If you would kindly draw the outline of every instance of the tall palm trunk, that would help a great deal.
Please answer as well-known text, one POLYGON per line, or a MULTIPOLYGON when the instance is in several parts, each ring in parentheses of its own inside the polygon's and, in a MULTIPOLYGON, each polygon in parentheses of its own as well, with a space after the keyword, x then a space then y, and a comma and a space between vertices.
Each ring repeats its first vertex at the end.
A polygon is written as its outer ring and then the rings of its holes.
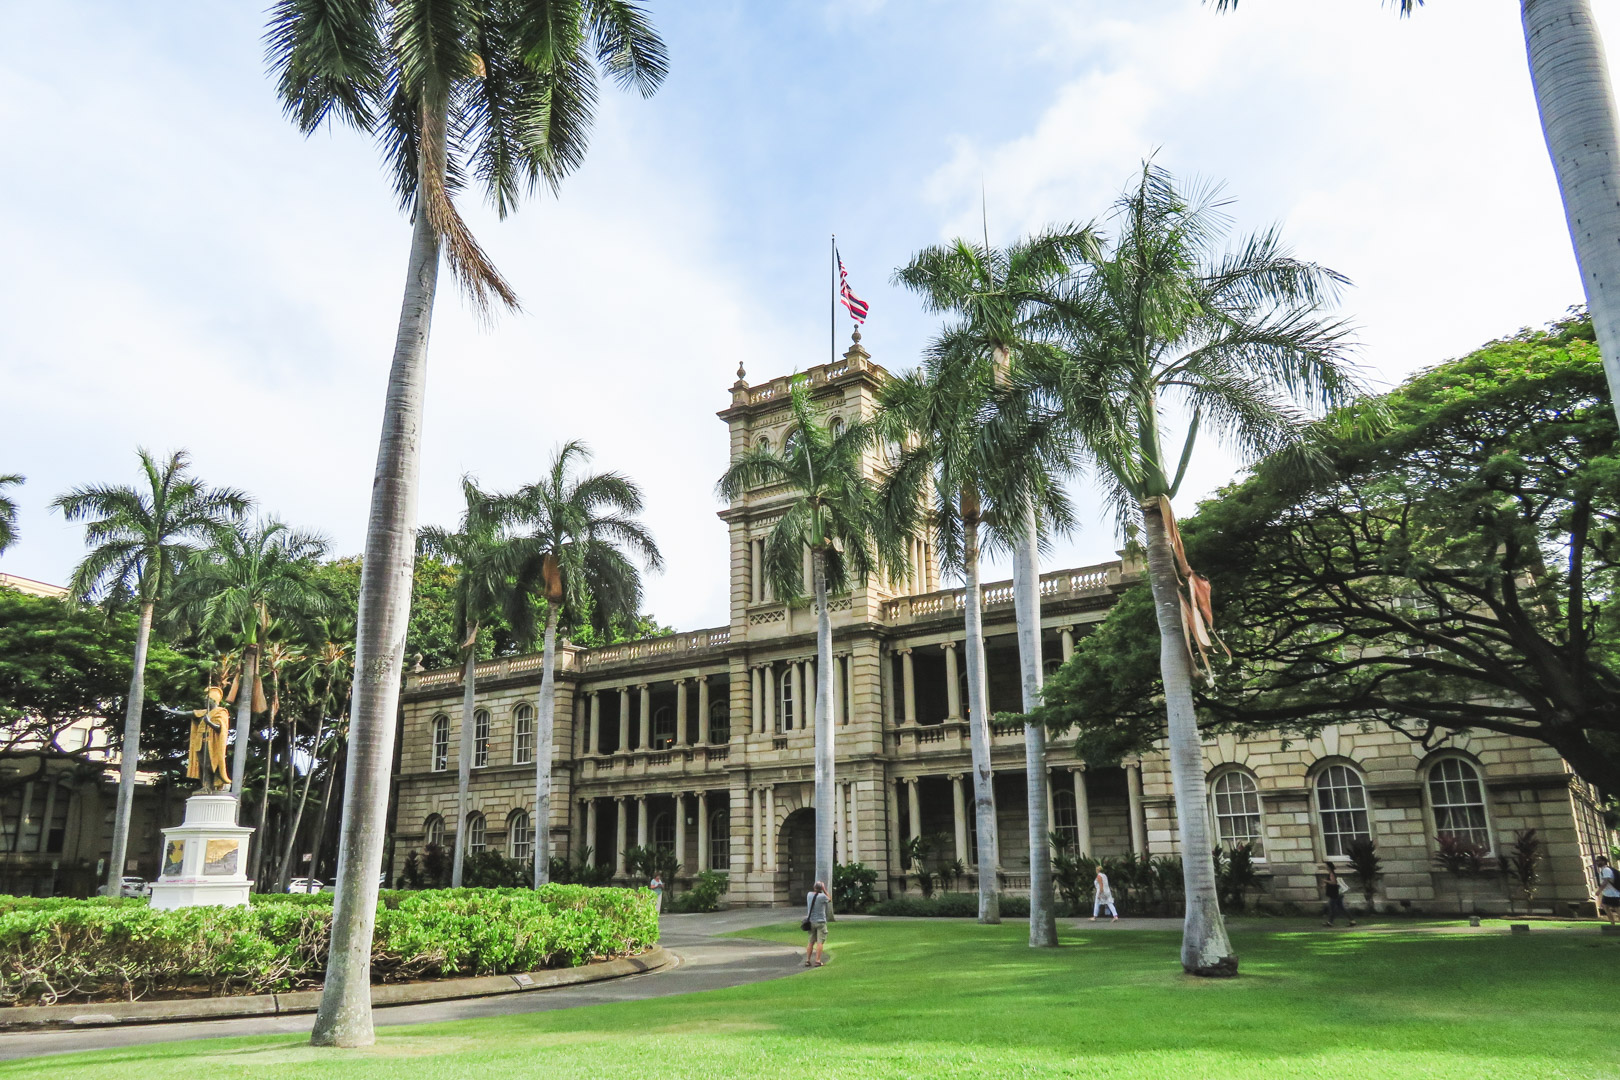
MULTIPOLYGON (((370 998, 370 959, 397 724, 397 711, 415 557, 420 435, 428 342, 441 247, 419 197, 409 257, 407 278, 389 378, 370 507, 359 600, 354 682, 354 707, 350 733, 332 929, 326 978, 311 1037, 313 1045, 362 1046, 374 1043, 370 998)), ((447 102, 440 100, 426 117, 437 129, 438 160, 423 159, 422 166, 442 171, 447 102)))
POLYGON ((462 888, 467 839, 467 827, 471 761, 474 750, 475 723, 474 714, 476 687, 476 628, 471 635, 472 643, 468 645, 463 678, 464 690, 459 749, 456 828, 455 833, 451 888, 462 888))
POLYGON ((107 895, 119 896, 126 863, 134 790, 138 768, 142 712, 144 708, 144 675, 156 602, 147 599, 141 604, 126 711, 123 740, 120 752, 120 775, 111 851, 107 875, 107 895))
MULTIPOLYGON (((1044 728, 1035 724, 1025 724, 1025 737, 1030 895, 1030 947, 1057 946, 1048 814, 1046 741, 1044 728)), ((1029 713, 1040 704, 1043 670, 1040 616, 1040 582, 1038 560, 1038 523, 1033 506, 1027 509, 1023 536, 1017 541, 1014 552, 1013 582, 1024 712, 1029 713)))
POLYGON ((979 521, 977 496, 963 493, 965 605, 965 643, 970 721, 971 760, 973 768, 979 890, 979 923, 1000 923, 998 867, 999 857, 988 719, 982 620, 982 598, 979 575, 979 521))
POLYGON ((1549 155, 1556 173, 1586 297, 1615 408, 1620 416, 1620 130, 1608 64, 1589 0, 1521 0, 1521 10, 1530 71, 1549 155))
MULTIPOLYGON (((324 731, 324 707, 319 714, 310 766, 304 778, 301 792, 295 804, 289 807, 289 821, 275 885, 277 893, 287 891, 290 883, 297 838, 308 799, 324 731)), ((302 876, 313 876, 313 868, 310 873, 302 876)))
POLYGON ((254 834, 249 838, 254 881, 260 885, 260 892, 268 891, 268 882, 263 881, 265 856, 270 847, 266 830, 271 799, 271 791, 274 763, 276 728, 279 712, 279 669, 272 660, 272 679, 273 687, 268 718, 262 797, 258 807, 257 828, 254 834))
POLYGON ((253 702, 253 689, 258 679, 258 644, 250 643, 244 647, 241 659, 234 726, 235 742, 232 753, 231 793, 238 801, 236 817, 237 823, 241 824, 241 804, 248 758, 253 702))
POLYGON ((833 883, 835 855, 834 798, 834 731, 832 723, 833 675, 832 641, 827 591, 827 554, 824 546, 817 544, 812 553, 813 579, 817 609, 817 661, 814 724, 815 752, 814 762, 816 843, 815 850, 815 877, 831 890, 833 883))
POLYGON ((558 604, 549 602, 543 638, 542 675, 537 713, 534 752, 536 768, 535 809, 531 849, 534 860, 534 886, 537 890, 549 882, 551 794, 552 763, 554 740, 555 670, 555 648, 558 620, 558 604))
POLYGON ((1197 726, 1192 693, 1192 668, 1183 628, 1180 593, 1174 556, 1158 501, 1142 503, 1148 541, 1148 568, 1161 638, 1161 671, 1166 700, 1168 745, 1183 868, 1186 909, 1181 957, 1185 970, 1194 975, 1236 976, 1239 962, 1230 945, 1219 908, 1217 886, 1208 820, 1202 744, 1197 726))
POLYGON ((341 732, 335 732, 332 759, 328 765, 327 774, 324 780, 320 812, 317 819, 312 845, 310 876, 318 876, 328 830, 331 801, 336 778, 344 759, 343 750, 344 743, 341 732))

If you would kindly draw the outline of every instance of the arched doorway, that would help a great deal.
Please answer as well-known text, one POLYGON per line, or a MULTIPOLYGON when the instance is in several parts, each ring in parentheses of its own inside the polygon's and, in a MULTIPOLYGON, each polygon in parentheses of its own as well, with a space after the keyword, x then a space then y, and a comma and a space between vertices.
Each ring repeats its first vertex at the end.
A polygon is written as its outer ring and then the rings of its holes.
POLYGON ((815 816, 812 808, 801 808, 790 813, 785 819, 781 828, 778 851, 786 855, 785 868, 788 878, 788 903, 797 903, 802 901, 814 884, 815 862, 815 816))

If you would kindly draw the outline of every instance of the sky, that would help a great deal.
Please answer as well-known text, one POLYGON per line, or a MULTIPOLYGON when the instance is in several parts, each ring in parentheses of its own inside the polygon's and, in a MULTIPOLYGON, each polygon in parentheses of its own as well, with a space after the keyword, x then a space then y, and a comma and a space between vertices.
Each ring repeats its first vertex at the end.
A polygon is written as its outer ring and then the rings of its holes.
MULTIPOLYGON (((536 479, 558 442, 584 439, 601 467, 638 480, 667 568, 647 581, 647 610, 680 630, 725 623, 727 551, 713 484, 727 463, 721 411, 740 363, 757 383, 828 359, 828 236, 835 233, 854 288, 872 305, 862 344, 891 371, 911 367, 939 323, 889 278, 918 248, 985 229, 998 246, 1049 224, 1100 220, 1148 154, 1178 176, 1225 183, 1235 235, 1276 223, 1296 253, 1350 277, 1338 310, 1356 326, 1357 363, 1379 389, 1494 338, 1555 319, 1583 297, 1529 82, 1516 4, 1433 0, 1406 20, 1375 0, 1246 0, 1228 15, 1194 0, 842 0, 649 0, 670 52, 670 77, 650 100, 605 88, 588 160, 555 197, 533 197, 504 221, 469 197, 463 213, 522 299, 522 311, 482 324, 451 287, 441 287, 431 342, 422 462, 421 521, 454 526, 463 474, 499 490, 536 479)), ((303 137, 283 118, 263 62, 263 12, 253 4, 62 0, 9 9, 0 43, 0 116, 14 159, 0 186, 0 474, 19 473, 19 542, 0 557, 0 571, 62 583, 83 553, 82 532, 48 507, 75 484, 135 482, 135 449, 187 450, 203 480, 248 489, 264 512, 328 536, 334 555, 360 551, 409 234, 373 143, 345 127, 303 137)), ((1120 542, 1083 478, 1074 487, 1083 528, 1053 547, 1049 568, 1111 559, 1120 542)), ((1241 463, 1214 445, 1200 453, 1180 501, 1184 507, 1236 476, 1241 463)), ((1593 0, 1601 30, 1620 41, 1620 0, 1593 0)))

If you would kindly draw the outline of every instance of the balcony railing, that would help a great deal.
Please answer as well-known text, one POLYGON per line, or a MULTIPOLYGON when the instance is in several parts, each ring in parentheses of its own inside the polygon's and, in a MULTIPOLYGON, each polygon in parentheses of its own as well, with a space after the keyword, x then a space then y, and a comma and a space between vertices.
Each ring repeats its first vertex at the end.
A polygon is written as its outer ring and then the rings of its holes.
POLYGON ((730 626, 688 632, 624 643, 591 650, 580 654, 579 671, 593 671, 622 664, 655 659, 698 656, 730 642, 730 626))
MULTIPOLYGON (((1040 586, 1041 599, 1046 602, 1103 594, 1122 581, 1120 562, 1111 562, 1090 567, 1054 572, 1042 576, 1040 586)), ((965 609, 966 589, 955 589, 898 598, 883 603, 883 617, 886 622, 900 624, 941 616, 959 616, 965 609)), ((981 585, 983 605, 986 609, 1012 605, 1014 601, 1012 581, 1003 581, 981 585)))

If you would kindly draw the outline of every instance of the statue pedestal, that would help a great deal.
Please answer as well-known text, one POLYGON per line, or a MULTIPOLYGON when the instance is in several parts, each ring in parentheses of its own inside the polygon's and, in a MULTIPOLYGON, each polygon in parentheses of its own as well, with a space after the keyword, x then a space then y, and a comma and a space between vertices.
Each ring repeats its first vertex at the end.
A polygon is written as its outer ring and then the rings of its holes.
POLYGON ((162 910, 204 905, 227 906, 248 905, 251 883, 244 874, 248 839, 254 829, 236 824, 237 799, 229 794, 198 794, 187 799, 184 821, 178 826, 164 830, 165 841, 162 872, 151 886, 151 908, 162 910))

